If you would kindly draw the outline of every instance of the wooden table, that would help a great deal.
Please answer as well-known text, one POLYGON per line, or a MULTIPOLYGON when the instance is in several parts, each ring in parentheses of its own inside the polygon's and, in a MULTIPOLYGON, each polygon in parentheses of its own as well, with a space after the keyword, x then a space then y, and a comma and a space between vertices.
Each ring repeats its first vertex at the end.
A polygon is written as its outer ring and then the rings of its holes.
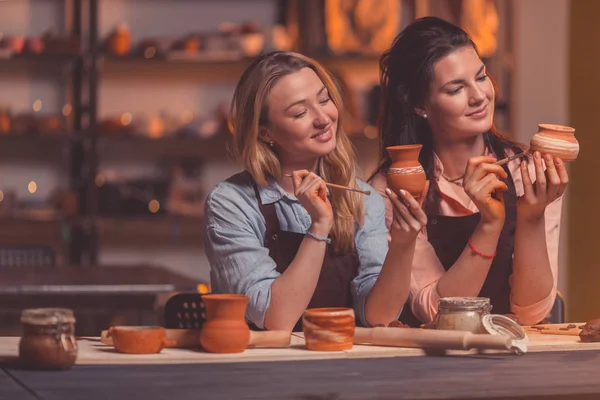
POLYGON ((100 344, 97 338, 88 338, 80 341, 78 364, 70 371, 51 372, 22 370, 9 365, 17 353, 18 338, 0 338, 0 356, 5 377, 0 376, 0 398, 69 399, 119 399, 138 398, 146 400, 161 399, 303 399, 326 400, 349 399, 555 399, 600 399, 600 381, 597 370, 600 365, 600 343, 580 344, 577 337, 546 335, 531 335, 530 352, 522 356, 505 353, 479 354, 455 351, 444 356, 425 356, 421 350, 370 346, 355 346, 351 351, 324 353, 304 350, 301 337, 294 337, 290 349, 249 349, 239 355, 221 355, 192 350, 166 349, 160 354, 131 356, 115 353, 111 347, 100 344), (11 384, 9 378, 20 385, 11 384))
POLYGON ((160 306, 158 299, 161 295, 166 297, 175 292, 197 292, 197 281, 177 274, 156 266, 95 266, 89 267, 59 266, 54 268, 25 267, 0 269, 0 309, 4 315, 0 322, 0 335, 20 334, 19 315, 22 309, 41 307, 64 307, 74 309, 77 320, 78 334, 89 335, 97 335, 101 329, 106 329, 114 315, 122 316, 125 324, 154 324, 162 322, 157 317, 157 306, 160 306))

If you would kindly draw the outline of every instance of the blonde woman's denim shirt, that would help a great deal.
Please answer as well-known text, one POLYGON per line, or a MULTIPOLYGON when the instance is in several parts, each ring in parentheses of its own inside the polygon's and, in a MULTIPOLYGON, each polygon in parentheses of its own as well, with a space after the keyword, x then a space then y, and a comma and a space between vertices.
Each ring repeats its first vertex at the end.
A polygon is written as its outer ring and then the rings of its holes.
MULTIPOLYGON (((206 252, 211 268, 211 285, 214 293, 237 293, 249 296, 246 318, 260 328, 264 328, 264 319, 271 300, 271 285, 280 275, 276 270, 276 263, 269 255, 269 250, 264 246, 266 229, 265 221, 260 211, 253 186, 254 182, 249 173, 242 172, 222 182, 213 189, 207 198, 205 206, 206 230, 204 236, 206 252)), ((366 326, 365 309, 366 299, 378 277, 388 250, 388 233, 385 222, 385 205, 381 196, 370 186, 362 181, 357 181, 361 190, 371 190, 371 196, 364 196, 364 225, 355 230, 355 242, 360 264, 358 274, 353 281, 351 287, 357 323, 366 326)), ((274 203, 281 230, 305 234, 311 225, 311 217, 296 198, 283 190, 274 180, 270 180, 267 187, 258 189, 262 204, 274 203)))

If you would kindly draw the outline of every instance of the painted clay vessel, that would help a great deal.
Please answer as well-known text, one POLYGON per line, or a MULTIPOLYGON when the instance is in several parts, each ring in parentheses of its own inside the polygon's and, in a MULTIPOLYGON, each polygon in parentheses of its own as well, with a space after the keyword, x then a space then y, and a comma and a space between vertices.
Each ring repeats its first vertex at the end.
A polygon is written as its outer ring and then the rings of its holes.
POLYGON ((549 154, 554 157, 558 157, 565 161, 573 161, 577 158, 579 151, 579 144, 574 135, 576 130, 572 127, 548 124, 539 124, 537 133, 532 138, 530 142, 530 151, 538 151, 543 154, 549 154))
POLYGON ((386 174, 388 187, 395 193, 398 194, 399 190, 403 189, 411 193, 414 198, 420 198, 424 189, 426 178, 425 172, 418 159, 422 146, 421 144, 413 144, 411 145, 404 145, 387 147, 386 149, 392 159, 392 163, 386 174))
POLYGON ((355 330, 355 314, 353 309, 347 308, 314 308, 305 310, 302 319, 303 330, 307 349, 317 351, 338 351, 352 349, 355 330))
POLYGON ((242 353, 246 348, 250 339, 250 332, 249 327, 245 321, 245 314, 247 305, 249 300, 248 296, 236 294, 210 294, 201 296, 206 308, 206 321, 202 328, 200 335, 200 341, 203 348, 207 351, 213 353, 242 353))
POLYGON ((150 354, 159 353, 164 347, 173 347, 177 344, 176 341, 166 339, 166 332, 165 328, 157 326, 114 326, 108 329, 108 336, 112 338, 112 342, 115 350, 120 353, 135 354, 150 354))

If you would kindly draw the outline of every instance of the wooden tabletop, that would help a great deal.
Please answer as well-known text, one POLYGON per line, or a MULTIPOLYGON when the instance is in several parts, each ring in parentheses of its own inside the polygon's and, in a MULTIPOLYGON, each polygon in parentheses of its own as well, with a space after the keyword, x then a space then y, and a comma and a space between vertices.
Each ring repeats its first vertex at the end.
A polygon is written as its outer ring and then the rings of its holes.
MULTIPOLYGON (((311 352, 298 347, 290 349, 297 353, 319 354, 322 359, 307 359, 236 362, 245 355, 265 353, 274 349, 260 349, 248 350, 241 355, 207 355, 212 357, 221 358, 220 362, 186 363, 173 360, 159 364, 135 365, 116 363, 103 365, 81 362, 69 371, 51 372, 22 370, 3 364, 2 369, 7 375, 0 378, 0 399, 31 398, 48 400, 63 399, 121 399, 138 398, 146 400, 163 399, 183 400, 192 399, 305 399, 324 400, 351 399, 549 399, 600 399, 600 382, 597 372, 600 361, 600 351, 582 343, 581 350, 555 351, 558 346, 546 345, 552 351, 536 351, 520 356, 505 353, 489 354, 456 353, 444 356, 417 356, 424 354, 410 349, 379 348, 379 353, 359 354, 361 349, 372 346, 357 346, 349 352, 323 353, 311 352), (18 385, 12 384, 8 378, 12 378, 18 385), (402 350, 408 350, 403 358, 402 350), (353 353, 358 357, 349 357, 353 353)), ((187 352, 184 350, 169 349, 158 355, 143 357, 168 359, 176 352, 187 352)), ((15 339, 0 338, 0 347, 5 349, 8 342, 16 343, 15 339)), ((199 357, 206 354, 199 351, 186 351, 199 357)), ((104 346, 101 353, 117 355, 104 346)), ((120 355, 124 359, 132 356, 120 355)))

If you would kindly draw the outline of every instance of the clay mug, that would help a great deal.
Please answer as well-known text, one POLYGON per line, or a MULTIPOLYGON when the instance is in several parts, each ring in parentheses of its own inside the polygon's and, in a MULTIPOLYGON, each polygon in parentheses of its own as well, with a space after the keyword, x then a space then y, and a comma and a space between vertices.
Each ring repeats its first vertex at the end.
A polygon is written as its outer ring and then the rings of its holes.
POLYGON ((335 351, 348 350, 353 347, 353 343, 355 331, 355 314, 353 309, 349 308, 312 308, 305 311, 302 317, 302 323, 306 346, 307 350, 322 351, 335 351))
POLYGON ((418 159, 422 146, 421 144, 413 144, 409 145, 391 146, 386 149, 391 158, 392 162, 386 174, 388 187, 395 193, 398 194, 399 190, 403 189, 409 192, 416 199, 420 198, 423 192, 426 182, 426 174, 418 159))
POLYGON ((114 326, 109 328, 108 334, 112 339, 114 348, 118 353, 137 354, 150 354, 159 353, 163 348, 176 346, 176 341, 167 339, 165 328, 157 326, 114 326))
POLYGON ((250 330, 248 325, 245 320, 245 314, 247 305, 249 300, 248 296, 236 294, 207 294, 202 296, 206 312, 206 320, 200 333, 200 342, 202 346, 207 352, 216 353, 240 353, 244 351, 248 345, 250 338, 250 330))
POLYGON ((572 127, 549 124, 539 124, 537 133, 532 138, 530 142, 530 152, 537 151, 543 154, 549 154, 554 157, 558 157, 565 161, 575 161, 579 152, 579 144, 574 135, 576 130, 572 127))

